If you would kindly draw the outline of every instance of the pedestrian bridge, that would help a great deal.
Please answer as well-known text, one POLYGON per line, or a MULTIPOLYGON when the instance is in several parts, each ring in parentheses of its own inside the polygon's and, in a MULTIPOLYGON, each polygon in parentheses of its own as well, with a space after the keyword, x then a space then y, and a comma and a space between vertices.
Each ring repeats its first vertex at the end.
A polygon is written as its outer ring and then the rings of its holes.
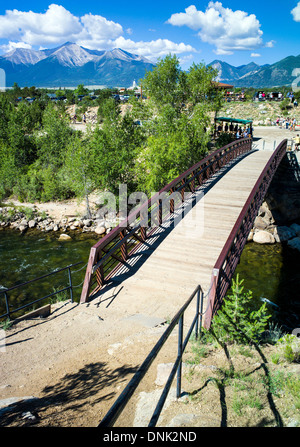
POLYGON ((248 236, 271 181, 281 161, 286 154, 287 140, 282 141, 275 150, 259 150, 252 148, 252 139, 242 139, 212 153, 181 175, 136 209, 114 229, 91 248, 81 296, 81 304, 96 298, 113 312, 122 312, 124 316, 142 315, 151 318, 164 319, 172 317, 185 302, 198 285, 201 285, 205 298, 204 303, 205 327, 209 328, 213 317, 220 306, 229 286, 248 236))

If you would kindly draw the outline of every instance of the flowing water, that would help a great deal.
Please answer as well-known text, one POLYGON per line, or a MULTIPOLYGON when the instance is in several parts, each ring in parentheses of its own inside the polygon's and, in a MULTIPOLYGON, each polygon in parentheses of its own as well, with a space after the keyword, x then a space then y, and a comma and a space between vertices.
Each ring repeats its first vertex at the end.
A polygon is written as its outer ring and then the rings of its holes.
MULTIPOLYGON (((83 263, 72 268, 72 280, 74 288, 74 300, 79 301, 81 290, 81 286, 85 273, 85 266, 88 260, 90 249, 99 239, 90 234, 72 235, 72 240, 64 241, 59 240, 59 234, 55 233, 40 233, 33 231, 22 234, 16 231, 4 230, 0 232, 0 292, 4 287, 8 288, 21 284, 78 262, 83 263)), ((61 289, 69 285, 68 270, 30 284, 25 287, 9 292, 10 304, 15 308, 61 289)), ((0 316, 5 312, 4 299, 4 295, 0 293, 0 316)))
POLYGON ((245 247, 235 273, 244 279, 244 289, 253 291, 253 296, 256 302, 257 306, 261 305, 263 299, 267 299, 267 306, 277 322, 289 329, 293 329, 300 326, 300 252, 289 247, 286 243, 270 245, 262 245, 252 242, 248 242, 245 247))
MULTIPOLYGON (((0 286, 8 288, 25 282, 67 266, 73 263, 83 262, 72 269, 72 279, 74 287, 74 300, 79 301, 85 270, 85 266, 88 260, 90 249, 99 238, 90 234, 72 235, 72 241, 62 241, 58 240, 59 235, 55 233, 38 233, 33 231, 22 234, 16 231, 2 230, 0 234, 0 286)), ((280 312, 276 306, 268 303, 268 307, 272 313, 284 318, 284 323, 290 327, 296 327, 300 313, 300 252, 289 248, 286 244, 261 245, 251 242, 246 244, 236 271, 244 281, 245 290, 251 290, 258 307, 262 304, 261 298, 265 298, 279 306, 280 312)), ((47 278, 10 294, 15 307, 31 301, 68 285, 68 273, 65 271, 59 274, 47 278)), ((5 312, 3 293, 0 297, 0 315, 5 312)))

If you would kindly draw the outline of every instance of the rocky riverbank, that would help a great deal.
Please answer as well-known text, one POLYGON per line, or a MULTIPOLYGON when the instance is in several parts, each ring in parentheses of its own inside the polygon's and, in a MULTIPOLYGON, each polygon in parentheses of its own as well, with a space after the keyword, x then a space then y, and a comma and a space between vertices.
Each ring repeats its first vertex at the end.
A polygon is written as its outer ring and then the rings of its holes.
POLYGON ((92 214, 91 218, 79 217, 73 216, 58 218, 54 218, 44 211, 41 214, 34 205, 32 208, 17 208, 9 206, 4 206, 0 208, 0 229, 8 228, 14 230, 24 233, 29 230, 33 230, 33 229, 44 232, 55 232, 60 233, 61 238, 68 239, 68 232, 93 233, 100 236, 109 233, 113 227, 117 226, 122 219, 121 217, 118 217, 116 213, 100 210, 96 213, 92 214))
MULTIPOLYGON (((111 229, 118 225, 123 218, 114 212, 107 212, 105 208, 93 213, 91 218, 79 217, 73 216, 58 218, 54 218, 44 211, 41 214, 34 206, 31 208, 13 208, 9 206, 4 206, 0 208, 0 229, 8 228, 23 233, 29 230, 35 230, 43 232, 54 232, 58 233, 58 237, 65 240, 70 239, 69 232, 84 233, 93 233, 94 235, 103 236, 109 233, 111 229)), ((261 244, 272 244, 286 242, 290 247, 300 251, 300 225, 296 223, 288 225, 276 225, 272 212, 269 208, 267 202, 264 202, 260 209, 252 230, 250 232, 248 240, 261 244)))
POLYGON ((268 206, 267 202, 264 202, 259 211, 258 215, 255 220, 253 228, 250 232, 248 239, 248 241, 252 241, 261 244, 270 244, 281 243, 286 242, 290 247, 300 251, 300 225, 296 223, 293 223, 289 225, 276 225, 275 220, 271 211, 268 206))

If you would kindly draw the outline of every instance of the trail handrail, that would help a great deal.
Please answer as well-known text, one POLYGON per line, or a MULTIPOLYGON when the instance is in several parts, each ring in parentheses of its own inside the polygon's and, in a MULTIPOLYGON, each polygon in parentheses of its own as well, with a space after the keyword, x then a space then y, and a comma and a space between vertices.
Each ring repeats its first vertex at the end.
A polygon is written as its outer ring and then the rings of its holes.
POLYGON ((4 294, 6 308, 6 312, 7 313, 0 315, 0 319, 6 317, 10 318, 12 314, 29 307, 38 302, 42 301, 60 293, 66 290, 70 290, 70 299, 73 304, 73 289, 71 273, 71 268, 80 264, 84 263, 81 261, 53 271, 49 273, 20 284, 7 288, 0 289, 0 294, 4 294), (8 293, 19 288, 25 288, 29 284, 36 282, 40 280, 59 273, 66 270, 68 270, 69 281, 69 285, 63 288, 52 293, 32 301, 12 310, 10 309, 8 293))
POLYGON ((227 291, 241 254, 245 245, 250 231, 253 227, 254 221, 275 173, 278 167, 286 153, 287 145, 287 140, 283 140, 278 146, 271 157, 257 181, 250 194, 219 256, 214 266, 212 274, 212 287, 209 296, 209 305, 204 324, 205 329, 209 329, 213 317, 220 307, 227 291))
POLYGON ((181 379, 182 357, 188 342, 192 334, 194 327, 196 339, 201 335, 202 321, 203 295, 203 290, 199 284, 190 297, 173 318, 169 325, 140 367, 112 406, 97 427, 112 427, 129 401, 153 362, 168 339, 177 324, 179 325, 178 336, 178 350, 177 357, 174 363, 170 374, 152 416, 148 426, 155 427, 159 417, 169 392, 172 383, 177 371, 177 383, 176 394, 178 399, 181 394, 181 379), (184 313, 195 297, 197 295, 196 308, 196 312, 187 334, 183 342, 183 321, 184 313))
POLYGON ((135 210, 116 227, 92 247, 90 253, 80 300, 81 303, 87 302, 90 296, 98 292, 109 279, 124 265, 128 266, 128 259, 147 238, 151 233, 151 222, 158 227, 183 203, 185 191, 192 194, 225 165, 239 156, 250 151, 252 147, 252 138, 245 138, 231 143, 215 151, 197 163, 175 179, 135 210), (165 211, 164 202, 170 201, 169 211, 165 211))

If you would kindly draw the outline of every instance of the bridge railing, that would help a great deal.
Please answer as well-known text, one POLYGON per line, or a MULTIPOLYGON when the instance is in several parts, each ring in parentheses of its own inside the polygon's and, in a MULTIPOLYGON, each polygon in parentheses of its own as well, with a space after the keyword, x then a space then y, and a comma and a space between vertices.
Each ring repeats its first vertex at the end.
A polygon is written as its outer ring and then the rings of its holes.
POLYGON ((208 310, 207 309, 204 325, 205 329, 209 329, 213 317, 220 307, 225 296, 244 247, 248 238, 250 231, 253 227, 254 221, 275 173, 279 165, 286 153, 287 145, 287 140, 283 140, 278 146, 258 179, 249 196, 221 252, 212 272, 212 286, 210 290, 208 310))
MULTIPOLYGON (((20 284, 7 288, 0 289, 0 296, 1 302, 4 295, 6 311, 5 313, 0 315, 0 319, 6 318, 10 319, 13 314, 20 313, 26 309, 31 308, 36 304, 47 300, 68 290, 70 294, 70 300, 73 304, 73 292, 72 273, 71 268, 83 263, 84 262, 78 262, 54 271, 20 284), (24 295, 26 299, 26 289, 29 285, 38 283, 35 288, 40 291, 41 286, 41 282, 47 278, 55 276, 64 271, 67 271, 68 275, 68 283, 65 287, 61 287, 57 290, 55 290, 51 293, 33 300, 27 301, 23 304, 19 306, 12 308, 14 301, 18 301, 24 295), (20 296, 10 297, 15 292, 20 293, 20 296)), ((1 309, 2 307, 2 301, 1 303, 1 309)))
POLYGON ((182 205, 187 193, 192 194, 225 165, 239 156, 250 151, 252 147, 252 140, 249 138, 236 141, 210 154, 172 181, 139 207, 133 211, 116 227, 91 248, 81 295, 80 303, 87 302, 89 298, 99 291, 122 266, 128 266, 128 260, 147 239, 153 232, 159 226, 182 205))
POLYGON ((168 340, 178 324, 178 345, 177 356, 162 392, 149 422, 148 427, 155 427, 171 388, 171 385, 177 373, 176 397, 179 398, 181 395, 182 364, 182 359, 187 345, 194 332, 196 340, 200 338, 202 328, 203 290, 199 284, 190 297, 174 317, 162 335, 135 374, 99 424, 98 427, 112 427, 115 423, 123 411, 135 392, 161 350, 168 340), (196 297, 196 310, 192 321, 185 337, 183 333, 184 319, 185 312, 189 307, 196 297))

